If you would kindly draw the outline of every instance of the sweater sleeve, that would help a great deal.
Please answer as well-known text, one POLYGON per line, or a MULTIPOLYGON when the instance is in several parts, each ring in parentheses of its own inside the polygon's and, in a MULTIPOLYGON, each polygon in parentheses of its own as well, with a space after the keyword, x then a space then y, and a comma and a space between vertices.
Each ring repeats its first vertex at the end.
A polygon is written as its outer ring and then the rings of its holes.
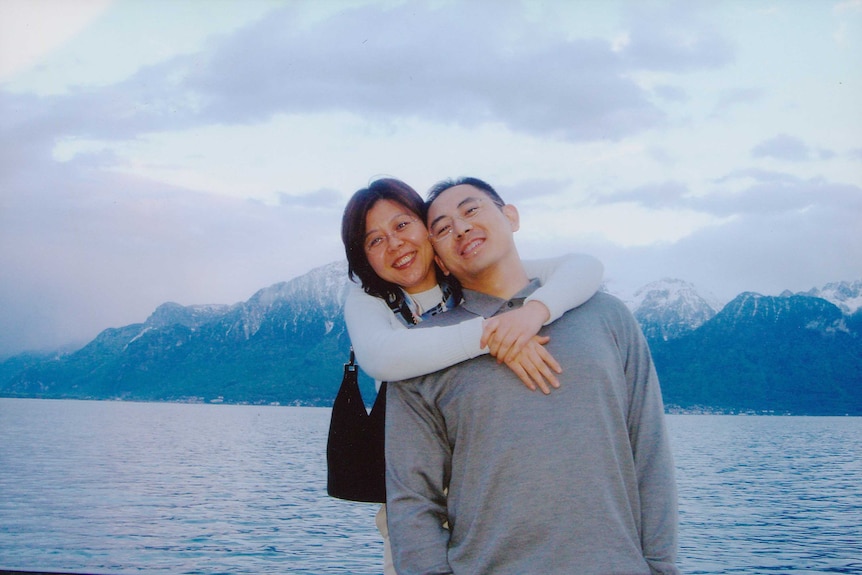
POLYGON ((488 352, 487 348, 478 347, 482 332, 483 319, 479 317, 454 325, 415 330, 406 329, 398 320, 382 299, 366 294, 357 284, 351 284, 344 306, 344 316, 348 331, 360 368, 371 377, 381 381, 398 381, 431 373, 488 352))
POLYGON ((432 407, 422 394, 425 380, 418 378, 387 388, 387 407, 385 433, 387 516, 393 559, 398 575, 441 575, 453 573, 448 561, 449 530, 443 524, 448 519, 446 489, 450 479, 452 451, 446 437, 446 422, 440 411, 432 407))
POLYGON ((653 575, 679 575, 676 565, 678 517, 675 470, 665 418, 660 385, 648 346, 635 319, 620 302, 623 339, 627 347, 623 350, 625 374, 630 391, 628 427, 635 462, 641 507, 642 548, 653 575))
POLYGON ((530 278, 538 278, 542 286, 529 296, 526 301, 536 300, 544 304, 551 314, 545 325, 554 321, 570 310, 579 306, 591 298, 600 288, 603 276, 603 265, 598 259, 585 254, 569 254, 561 257, 537 260, 524 260, 525 270, 530 278))

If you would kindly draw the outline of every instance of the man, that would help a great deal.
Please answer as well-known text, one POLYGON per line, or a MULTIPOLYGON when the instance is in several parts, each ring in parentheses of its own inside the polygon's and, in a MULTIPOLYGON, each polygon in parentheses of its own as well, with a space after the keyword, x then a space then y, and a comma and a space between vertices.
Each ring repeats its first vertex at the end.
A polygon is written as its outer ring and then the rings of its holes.
MULTIPOLYGON (((562 364, 561 387, 550 396, 528 393, 509 370, 486 355, 441 371, 389 386, 387 396, 386 450, 389 529, 398 574, 626 574, 675 573, 677 519, 676 496, 672 462, 658 381, 646 343, 632 315, 619 300, 601 292, 541 331, 551 339, 546 348, 562 364)), ((477 316, 489 317, 518 305, 538 286, 525 273, 512 236, 519 226, 517 209, 504 203, 489 185, 475 178, 439 183, 429 194, 428 225, 441 267, 461 281, 465 291, 462 305, 421 324, 418 329, 453 323, 477 316)))

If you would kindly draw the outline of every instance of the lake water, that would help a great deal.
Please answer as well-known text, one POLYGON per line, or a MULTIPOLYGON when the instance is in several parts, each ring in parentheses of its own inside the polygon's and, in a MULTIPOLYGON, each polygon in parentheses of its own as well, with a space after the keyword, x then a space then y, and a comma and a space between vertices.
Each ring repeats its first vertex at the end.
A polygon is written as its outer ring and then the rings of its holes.
MULTIPOLYGON (((381 574, 382 547, 373 519, 378 506, 330 499, 325 493, 325 450, 329 409, 313 408, 0 399, 0 569, 104 573, 242 573, 381 574)), ((669 421, 677 465, 680 496, 680 567, 688 574, 862 573, 862 418, 832 418, 671 415, 669 421)))

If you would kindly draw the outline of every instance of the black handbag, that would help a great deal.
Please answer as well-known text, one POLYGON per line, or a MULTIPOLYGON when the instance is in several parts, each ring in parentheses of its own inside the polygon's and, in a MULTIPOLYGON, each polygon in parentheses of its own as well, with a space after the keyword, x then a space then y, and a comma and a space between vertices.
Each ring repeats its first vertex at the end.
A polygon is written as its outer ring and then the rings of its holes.
POLYGON ((385 503, 385 478, 384 433, 386 384, 382 383, 370 414, 366 410, 358 383, 358 367, 355 362, 355 355, 351 347, 349 363, 344 364, 344 373, 340 389, 333 404, 327 446, 327 493, 333 497, 352 501, 385 503))

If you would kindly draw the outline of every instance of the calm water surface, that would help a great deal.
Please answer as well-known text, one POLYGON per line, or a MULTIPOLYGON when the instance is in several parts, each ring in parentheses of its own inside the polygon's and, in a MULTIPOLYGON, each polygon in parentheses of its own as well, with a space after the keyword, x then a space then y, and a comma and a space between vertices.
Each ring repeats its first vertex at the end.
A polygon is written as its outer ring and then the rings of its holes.
MULTIPOLYGON (((329 409, 309 408, 0 399, 0 568, 101 573, 241 573, 380 574, 382 547, 373 520, 377 505, 343 502, 325 496, 325 449, 329 409)), ((817 418, 672 415, 669 420, 678 470, 681 515, 680 564, 685 573, 862 573, 862 418, 817 418)))

